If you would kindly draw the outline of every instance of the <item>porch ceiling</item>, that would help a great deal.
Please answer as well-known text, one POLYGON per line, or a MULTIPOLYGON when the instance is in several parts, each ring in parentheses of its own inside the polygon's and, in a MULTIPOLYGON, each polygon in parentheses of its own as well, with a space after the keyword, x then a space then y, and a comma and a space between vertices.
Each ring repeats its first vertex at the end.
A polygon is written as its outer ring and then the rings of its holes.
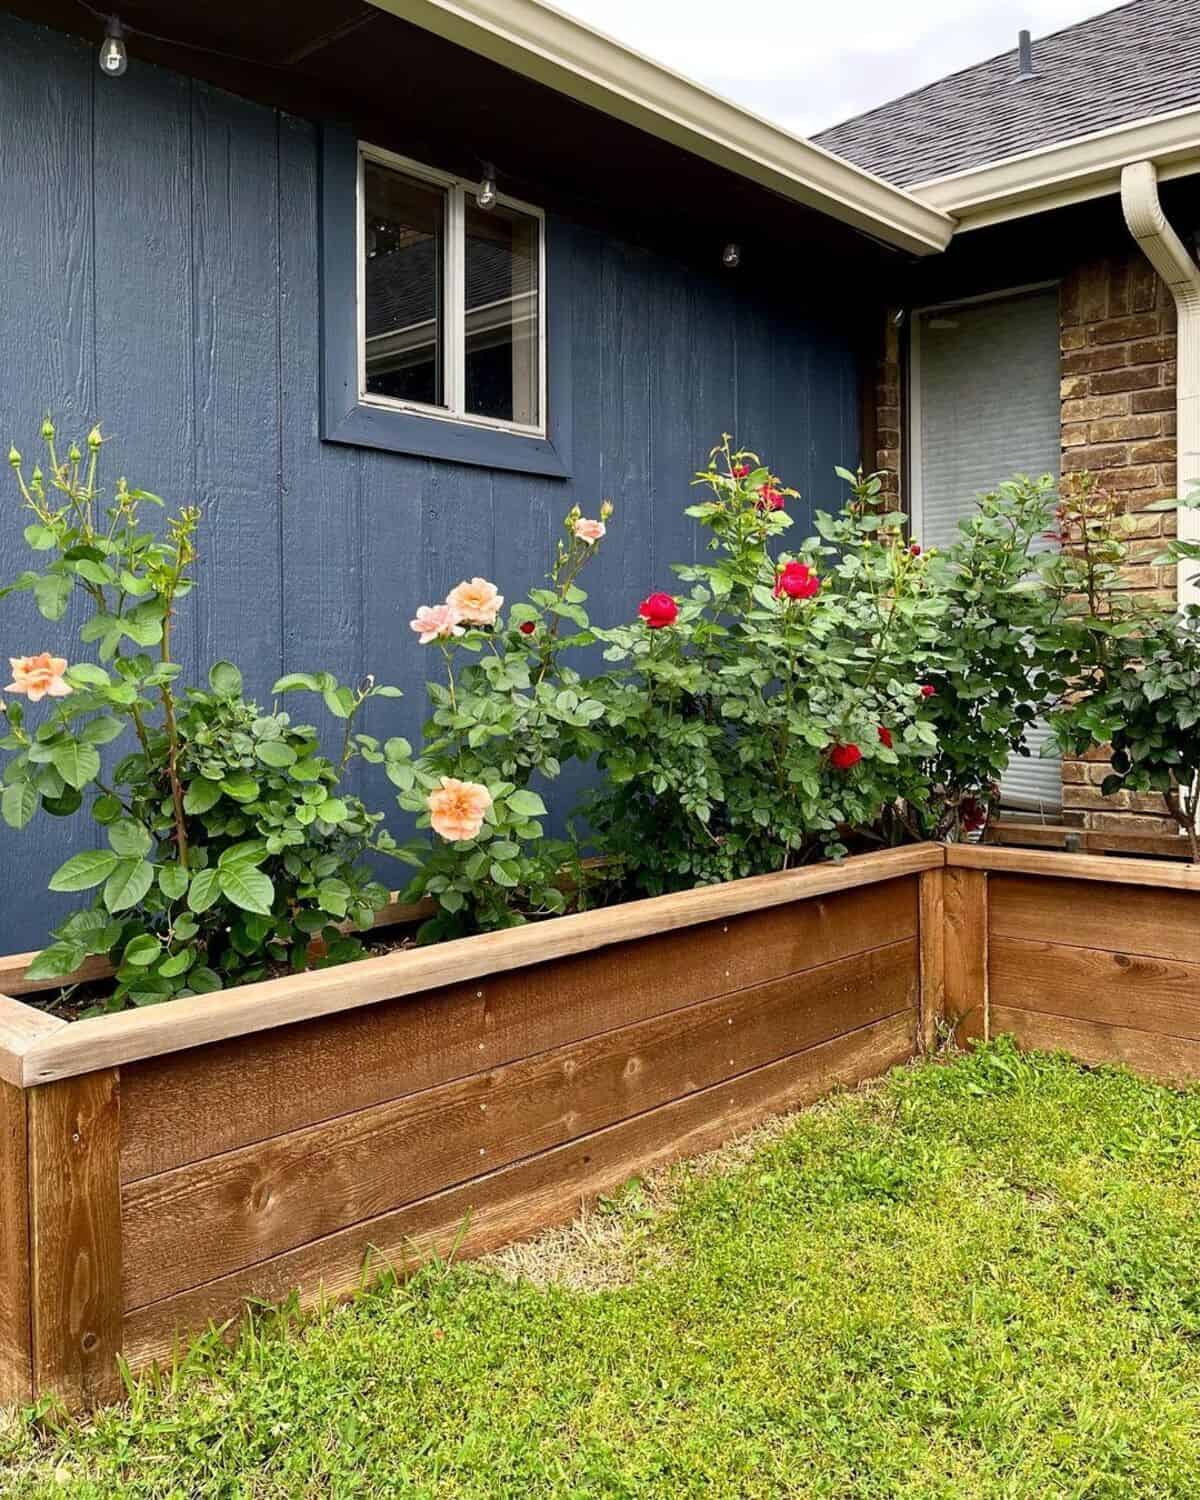
MULTIPOLYGON (((716 268, 725 241, 742 243, 744 271, 759 281, 813 279, 821 266, 836 266, 839 278, 871 277, 873 288, 909 255, 741 174, 360 0, 118 0, 132 68, 149 61, 308 118, 351 124, 362 137, 468 177, 477 175, 484 160, 495 162, 502 188, 588 223, 668 250, 678 258, 716 268)), ((100 44, 104 17, 82 0, 7 0, 4 10, 100 44)))

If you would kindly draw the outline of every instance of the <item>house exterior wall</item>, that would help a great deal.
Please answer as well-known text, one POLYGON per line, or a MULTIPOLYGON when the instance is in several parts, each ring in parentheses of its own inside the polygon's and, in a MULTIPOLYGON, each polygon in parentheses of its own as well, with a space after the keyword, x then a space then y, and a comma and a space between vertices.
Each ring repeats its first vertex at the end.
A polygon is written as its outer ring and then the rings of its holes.
MULTIPOLYGON (((93 46, 5 17, 0 18, 0 205, 1 439, 32 455, 43 414, 53 409, 63 430, 82 433, 98 418, 113 438, 109 468, 171 501, 203 506, 201 585, 185 603, 177 634, 187 681, 201 681, 212 660, 233 658, 260 699, 281 671, 325 668, 352 682, 370 672, 405 689, 402 701, 373 703, 368 732, 415 735, 426 713, 422 684, 429 661, 407 626, 417 604, 439 600, 460 578, 486 574, 512 599, 543 576, 564 513, 576 500, 591 514, 605 496, 617 507, 609 538, 585 581, 600 624, 631 618, 646 592, 671 585, 670 563, 695 558, 689 479, 724 430, 760 452, 807 500, 829 501, 833 464, 858 462, 857 355, 839 302, 816 273, 776 296, 756 292, 751 272, 704 272, 596 228, 557 220, 571 269, 572 461, 569 479, 542 478, 319 441, 318 125, 135 61, 120 81, 100 76, 93 46)), ((39 817, 21 834, 0 826, 4 863, 0 931, 4 951, 33 948, 78 899, 45 894, 46 877, 88 835, 86 820, 39 817)), ((69 656, 72 621, 45 622, 24 593, 0 602, 0 656, 49 649, 69 656)), ((0 502, 0 582, 30 565, 14 486, 0 502)), ((390 785, 369 767, 359 789, 402 830, 390 785)))
MULTIPOLYGON (((908 296, 908 306, 947 302, 1052 279, 1059 285, 1061 467, 1063 476, 1089 469, 1102 486, 1124 498, 1135 525, 1126 577, 1129 588, 1170 601, 1175 598, 1175 566, 1153 563, 1174 531, 1174 514, 1147 512, 1151 502, 1175 495, 1175 310, 1172 295, 1124 229, 1118 203, 1106 201, 1055 215, 1051 224, 1028 219, 962 236, 942 263, 926 262, 908 296)), ((1157 796, 1127 793, 1105 798, 1098 789, 1106 771, 1106 754, 1098 749, 1082 760, 1065 760, 1062 765, 1063 821, 1102 834, 1175 837, 1179 832, 1157 796)), ((903 491, 908 456, 904 447, 904 383, 907 378, 907 353, 889 315, 879 329, 876 362, 876 460, 896 494, 903 491)), ((1183 223, 1195 223, 1200 203, 1182 189, 1167 209, 1183 223)))
MULTIPOLYGON (((1103 489, 1123 497, 1135 524, 1125 576, 1129 589, 1173 603, 1175 597, 1176 565, 1155 563, 1176 527, 1173 512, 1147 512, 1146 505, 1176 495, 1175 304, 1169 290, 1140 251, 1131 245, 1127 252, 1089 259, 1070 270, 1060 288, 1062 473, 1092 472, 1103 489)), ((1178 831, 1158 795, 1123 792, 1105 798, 1098 788, 1108 770, 1106 753, 1099 749, 1083 760, 1065 760, 1062 768, 1064 817, 1092 831, 1147 835, 1175 835, 1178 831)))

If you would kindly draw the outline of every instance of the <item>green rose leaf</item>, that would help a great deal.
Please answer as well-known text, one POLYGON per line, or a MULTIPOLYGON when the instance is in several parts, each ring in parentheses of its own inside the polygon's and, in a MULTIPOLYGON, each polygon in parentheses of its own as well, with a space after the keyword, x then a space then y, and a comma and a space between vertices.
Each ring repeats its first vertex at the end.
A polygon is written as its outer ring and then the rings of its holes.
POLYGON ((198 966, 191 971, 188 976, 188 986, 193 993, 200 994, 215 992, 222 989, 222 982, 219 976, 212 970, 204 966, 198 966))
POLYGON ((153 883, 155 872, 153 865, 144 860, 129 858, 119 860, 106 881, 103 896, 106 908, 113 913, 134 907, 143 899, 153 883))
POLYGON ((190 882, 187 903, 190 910, 194 913, 202 913, 210 908, 221 894, 218 879, 218 870, 214 867, 200 870, 193 875, 190 882))
POLYGON ((224 850, 219 857, 219 868, 252 868, 262 863, 268 853, 266 841, 261 838, 243 841, 224 850))
POLYGON ((157 938, 149 934, 140 934, 132 939, 126 947, 122 956, 123 962, 138 967, 148 967, 156 961, 162 952, 162 946, 157 938))
POLYGON ((294 765, 297 759, 296 751, 285 743, 278 740, 261 741, 256 747, 255 752, 258 759, 266 765, 275 768, 282 768, 294 765))
POLYGON ((29 980, 57 979, 68 975, 81 965, 86 955, 82 944, 69 941, 62 941, 51 945, 37 955, 25 972, 25 978, 29 980))
POLYGON ((158 873, 158 884, 164 896, 170 901, 178 900, 186 892, 189 882, 189 874, 181 865, 172 863, 162 866, 158 873))
POLYGON ((242 674, 233 663, 223 660, 217 662, 211 667, 208 675, 211 688, 218 697, 233 698, 241 695, 243 684, 242 674))
POLYGON ((151 836, 144 826, 133 819, 124 818, 108 827, 107 834, 111 847, 117 855, 123 858, 141 859, 149 853, 153 842, 151 836))
POLYGON ((243 773, 235 773, 226 777, 219 783, 220 789, 234 800, 243 803, 253 802, 259 795, 259 783, 247 774, 243 773))
POLYGON ((272 689, 273 696, 301 690, 315 692, 321 692, 321 684, 315 675, 299 672, 284 675, 277 680, 272 689))
POLYGON ((100 772, 100 757, 93 745, 69 740, 52 747, 50 756, 51 762, 68 785, 79 791, 100 772))
POLYGON ((159 965, 158 972, 163 978, 173 978, 185 973, 194 961, 196 956, 194 950, 186 949, 180 952, 169 956, 159 965))
POLYGON ((219 801, 222 794, 221 786, 215 782, 199 776, 188 785, 184 798, 184 809, 188 814, 201 815, 209 810, 219 801))
POLYGON ((220 891, 231 902, 242 910, 267 916, 271 915, 274 898, 274 887, 269 877, 259 870, 246 865, 237 864, 217 868, 220 891))
POLYGON ((28 824, 38 806, 38 793, 36 787, 30 782, 17 782, 5 787, 0 798, 0 813, 7 824, 14 829, 22 829, 28 824))
POLYGON ((71 857, 55 871, 49 882, 49 890, 61 892, 74 892, 93 888, 104 882, 112 873, 118 863, 117 855, 107 850, 88 850, 71 857))
POLYGON ((510 810, 523 817, 533 817, 546 815, 546 808, 541 796, 529 790, 520 789, 513 792, 505 799, 510 810))
POLYGON ((87 744, 100 745, 108 743, 115 739, 123 732, 124 726, 120 720, 111 715, 104 714, 86 723, 81 730, 81 737, 87 744))

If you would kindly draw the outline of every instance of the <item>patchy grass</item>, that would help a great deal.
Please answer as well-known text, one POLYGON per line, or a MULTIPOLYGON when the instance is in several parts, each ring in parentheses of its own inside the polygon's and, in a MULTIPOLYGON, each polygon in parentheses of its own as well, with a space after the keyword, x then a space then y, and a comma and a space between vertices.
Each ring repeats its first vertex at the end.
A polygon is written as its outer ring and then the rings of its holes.
POLYGON ((168 1389, 141 1386, 130 1406, 48 1434, 16 1418, 0 1429, 0 1489, 6 1497, 504 1497, 911 1497, 915 1500, 1196 1496, 1200 1477, 1200 1092, 1181 1094, 1056 1058, 1020 1056, 1002 1041, 946 1064, 901 1068, 882 1085, 775 1124, 748 1144, 628 1189, 571 1230, 474 1267, 431 1266, 405 1287, 387 1286, 299 1325, 264 1316, 234 1350, 202 1343, 168 1389))

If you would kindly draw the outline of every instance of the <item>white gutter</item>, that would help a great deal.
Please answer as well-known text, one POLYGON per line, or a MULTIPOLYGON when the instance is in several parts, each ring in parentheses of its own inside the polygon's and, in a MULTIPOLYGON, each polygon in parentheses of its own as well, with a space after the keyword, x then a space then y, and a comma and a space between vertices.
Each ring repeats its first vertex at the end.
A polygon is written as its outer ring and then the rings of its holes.
POLYGON ((1156 164, 1160 181, 1200 171, 1200 108, 1191 107, 1093 133, 917 184, 909 190, 926 203, 958 218, 958 233, 1119 192, 1121 173, 1126 164, 1147 160, 1156 164))
POLYGON ((948 245, 955 223, 945 212, 727 100, 538 0, 369 0, 379 8, 759 184, 899 248, 921 255, 941 251, 948 245))
MULTIPOLYGON (((1158 174, 1152 161, 1142 161, 1125 166, 1121 175, 1121 202, 1128 229, 1173 294, 1178 314, 1177 423, 1177 493, 1184 497, 1200 485, 1200 269, 1163 213, 1158 194, 1158 174)), ((1179 563, 1177 578, 1178 604, 1200 603, 1200 588, 1190 581, 1197 570, 1196 562, 1179 563)), ((1182 509, 1177 514, 1180 539, 1200 542, 1200 510, 1182 509)))

